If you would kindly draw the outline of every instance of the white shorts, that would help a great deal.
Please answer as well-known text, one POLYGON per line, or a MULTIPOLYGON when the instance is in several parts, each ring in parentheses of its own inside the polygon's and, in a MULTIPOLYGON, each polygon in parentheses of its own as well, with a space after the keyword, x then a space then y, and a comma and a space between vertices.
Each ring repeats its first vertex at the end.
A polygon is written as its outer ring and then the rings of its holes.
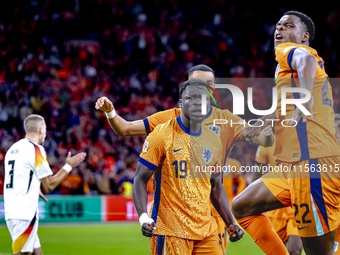
POLYGON ((20 252, 27 252, 32 253, 34 249, 41 247, 39 238, 37 234, 38 226, 38 219, 35 215, 31 221, 27 220, 14 219, 10 219, 6 221, 8 228, 12 238, 12 248, 13 254, 20 252))

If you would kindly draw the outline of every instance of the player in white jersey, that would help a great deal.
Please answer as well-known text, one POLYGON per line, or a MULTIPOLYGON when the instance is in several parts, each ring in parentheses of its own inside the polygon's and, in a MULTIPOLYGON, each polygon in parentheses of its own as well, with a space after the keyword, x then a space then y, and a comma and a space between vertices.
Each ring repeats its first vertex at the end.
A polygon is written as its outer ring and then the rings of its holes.
POLYGON ((76 167, 85 159, 86 153, 83 152, 71 157, 71 153, 69 152, 66 159, 66 163, 59 172, 54 175, 51 170, 46 158, 46 153, 42 145, 44 143, 46 135, 46 126, 43 116, 32 114, 27 117, 24 121, 24 127, 26 134, 25 138, 12 145, 7 152, 5 158, 5 180, 4 189, 5 217, 8 228, 12 238, 12 246, 13 254, 27 254, 42 255, 42 252, 39 239, 37 235, 38 223, 38 202, 41 182, 45 190, 49 192, 56 188, 74 167, 76 167))

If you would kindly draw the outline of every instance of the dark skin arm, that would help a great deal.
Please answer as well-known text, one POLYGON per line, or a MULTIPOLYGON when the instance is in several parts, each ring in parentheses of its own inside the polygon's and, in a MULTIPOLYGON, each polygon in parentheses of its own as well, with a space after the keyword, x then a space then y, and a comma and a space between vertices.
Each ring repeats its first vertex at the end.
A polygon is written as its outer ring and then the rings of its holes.
POLYGON ((258 168, 258 171, 252 173, 251 182, 253 182, 262 177, 262 175, 266 173, 266 171, 265 173, 262 169, 262 166, 256 163, 255 162, 255 166, 259 167, 258 168))
POLYGON ((244 233, 242 229, 235 223, 233 216, 230 209, 228 199, 224 188, 222 184, 221 183, 219 173, 211 178, 211 193, 210 198, 215 208, 220 215, 224 221, 227 227, 227 231, 229 236, 229 241, 233 242, 237 241, 242 238, 244 233))
MULTIPOLYGON (((147 213, 147 205, 148 201, 147 188, 147 184, 152 175, 153 175, 154 171, 142 164, 143 163, 138 162, 137 165, 136 173, 134 178, 133 193, 133 201, 139 217, 144 213, 147 213)), ((144 223, 141 228, 141 230, 144 236, 151 237, 155 228, 155 223, 150 224, 144 223)))
MULTIPOLYGON (((112 129, 117 135, 124 136, 134 136, 145 135, 147 134, 145 128, 143 120, 129 121, 127 121, 121 117, 117 115, 113 118, 108 118, 108 121, 112 129)), ((98 110, 109 113, 110 112, 114 109, 114 107, 111 101, 106 97, 102 97, 97 100, 95 107, 98 110)))
POLYGON ((113 118, 109 118, 108 121, 111 127, 117 135, 126 136, 134 136, 147 135, 144 124, 143 120, 129 121, 124 120, 123 118, 118 115, 117 115, 113 118))
MULTIPOLYGON (((292 55, 291 64, 292 69, 298 73, 300 87, 308 90, 312 96, 313 91, 314 83, 316 75, 316 64, 315 57, 305 49, 301 48, 297 48, 292 55)), ((307 121, 307 117, 298 107, 294 112, 289 119, 293 119, 297 122, 302 118, 305 123, 307 121)), ((307 103, 303 104, 306 109, 312 114, 312 107, 314 102, 313 96, 307 103)), ((289 121, 288 124, 294 125, 294 121, 289 121)), ((309 117, 313 119, 313 114, 309 117)))

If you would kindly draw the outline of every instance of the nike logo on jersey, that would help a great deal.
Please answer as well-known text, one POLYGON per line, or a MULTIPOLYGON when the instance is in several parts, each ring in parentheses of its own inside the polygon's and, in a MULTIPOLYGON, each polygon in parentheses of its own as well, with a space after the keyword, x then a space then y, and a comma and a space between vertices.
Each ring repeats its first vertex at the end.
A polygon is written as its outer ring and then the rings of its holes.
POLYGON ((185 148, 181 148, 177 150, 173 149, 173 152, 177 152, 185 148))
POLYGON ((298 230, 301 230, 307 227, 307 226, 303 227, 300 227, 302 228, 298 227, 298 230))

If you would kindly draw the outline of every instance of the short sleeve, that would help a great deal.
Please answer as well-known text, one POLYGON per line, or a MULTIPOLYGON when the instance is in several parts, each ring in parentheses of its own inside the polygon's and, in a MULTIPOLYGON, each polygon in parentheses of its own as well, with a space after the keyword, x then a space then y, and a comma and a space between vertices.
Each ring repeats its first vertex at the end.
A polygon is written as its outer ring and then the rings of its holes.
POLYGON ((152 133, 155 128, 158 125, 165 123, 165 122, 174 118, 180 115, 182 109, 174 108, 169 110, 159 112, 152 115, 148 117, 143 119, 144 124, 145 128, 147 134, 152 133))
POLYGON ((53 174, 53 173, 47 161, 45 149, 41 146, 39 146, 35 145, 35 172, 38 178, 41 179, 45 177, 53 174))
POLYGON ((161 133, 157 127, 151 134, 149 134, 145 141, 138 161, 146 166, 152 170, 156 170, 157 168, 161 163, 162 159, 165 155, 164 142, 163 137, 161 133))
POLYGON ((266 155, 266 148, 261 146, 259 146, 256 152, 255 163, 259 165, 267 165, 268 163, 268 159, 266 155))
POLYGON ((275 58, 278 63, 279 63, 280 69, 281 70, 292 70, 291 65, 291 59, 294 52, 299 46, 298 44, 290 43, 283 43, 276 47, 275 52, 275 58))

